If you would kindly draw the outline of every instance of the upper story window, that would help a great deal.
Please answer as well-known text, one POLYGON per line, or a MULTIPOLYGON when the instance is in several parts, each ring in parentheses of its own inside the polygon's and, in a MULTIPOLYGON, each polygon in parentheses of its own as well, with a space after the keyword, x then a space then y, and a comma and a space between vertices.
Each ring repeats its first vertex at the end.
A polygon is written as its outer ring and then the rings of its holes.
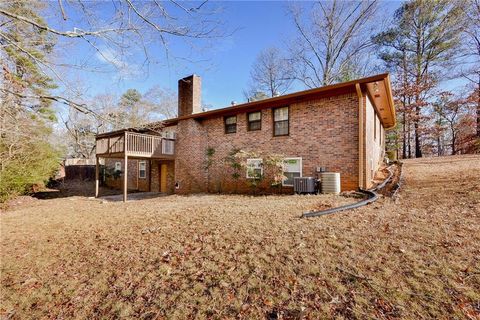
POLYGON ((139 164, 139 178, 146 178, 146 161, 140 161, 139 164))
POLYGON ((258 112, 247 113, 248 127, 248 131, 262 130, 261 129, 261 113, 260 111, 258 112))
POLYGON ((237 117, 235 116, 224 117, 225 131, 225 133, 236 133, 237 127, 237 117))
POLYGON ((279 108, 273 109, 274 131, 274 136, 281 136, 288 135, 289 133, 289 107, 283 107, 279 108))

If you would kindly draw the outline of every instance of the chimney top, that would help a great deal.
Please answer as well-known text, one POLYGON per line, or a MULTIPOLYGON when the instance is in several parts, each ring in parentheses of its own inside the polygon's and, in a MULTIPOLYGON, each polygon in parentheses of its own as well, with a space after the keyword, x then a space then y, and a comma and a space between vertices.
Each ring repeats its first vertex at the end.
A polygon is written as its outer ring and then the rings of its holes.
POLYGON ((178 115, 179 117, 201 112, 201 78, 197 75, 193 74, 189 76, 179 80, 178 83, 178 115))

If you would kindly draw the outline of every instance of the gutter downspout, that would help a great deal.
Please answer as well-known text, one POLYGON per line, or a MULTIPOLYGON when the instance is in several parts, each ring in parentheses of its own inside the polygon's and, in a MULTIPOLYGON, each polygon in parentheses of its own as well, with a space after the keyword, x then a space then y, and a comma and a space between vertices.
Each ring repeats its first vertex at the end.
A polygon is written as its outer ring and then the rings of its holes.
POLYGON ((358 98, 358 117, 359 121, 358 122, 359 126, 358 127, 358 151, 359 167, 358 186, 360 190, 364 189, 364 166, 365 162, 364 151, 364 125, 363 94, 359 83, 356 83, 355 86, 358 98))

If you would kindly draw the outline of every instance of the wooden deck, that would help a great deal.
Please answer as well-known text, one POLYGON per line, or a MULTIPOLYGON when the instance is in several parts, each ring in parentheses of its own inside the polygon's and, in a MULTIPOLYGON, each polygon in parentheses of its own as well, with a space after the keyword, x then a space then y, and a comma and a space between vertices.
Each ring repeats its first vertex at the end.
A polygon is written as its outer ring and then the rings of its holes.
POLYGON ((123 187, 123 201, 127 202, 127 179, 124 178, 128 176, 128 159, 149 159, 172 160, 175 158, 175 139, 166 138, 156 135, 124 131, 120 132, 115 132, 97 136, 96 141, 96 182, 95 197, 99 197, 99 158, 124 158, 123 187))
POLYGON ((96 153, 97 157, 112 158, 122 158, 126 156, 133 158, 169 159, 173 159, 175 154, 175 140, 163 138, 155 135, 129 132, 124 132, 118 135, 101 138, 97 138, 96 143, 96 153))

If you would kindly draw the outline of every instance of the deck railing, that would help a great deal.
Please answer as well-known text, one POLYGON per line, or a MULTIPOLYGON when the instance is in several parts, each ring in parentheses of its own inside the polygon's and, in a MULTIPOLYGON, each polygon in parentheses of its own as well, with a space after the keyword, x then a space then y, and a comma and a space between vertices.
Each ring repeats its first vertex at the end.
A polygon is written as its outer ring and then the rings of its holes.
POLYGON ((126 151, 126 156, 147 157, 145 158, 167 156, 173 156, 175 152, 175 144, 173 139, 167 139, 154 135, 127 132, 117 136, 101 138, 96 140, 96 151, 97 155, 114 154, 122 154, 126 151))

